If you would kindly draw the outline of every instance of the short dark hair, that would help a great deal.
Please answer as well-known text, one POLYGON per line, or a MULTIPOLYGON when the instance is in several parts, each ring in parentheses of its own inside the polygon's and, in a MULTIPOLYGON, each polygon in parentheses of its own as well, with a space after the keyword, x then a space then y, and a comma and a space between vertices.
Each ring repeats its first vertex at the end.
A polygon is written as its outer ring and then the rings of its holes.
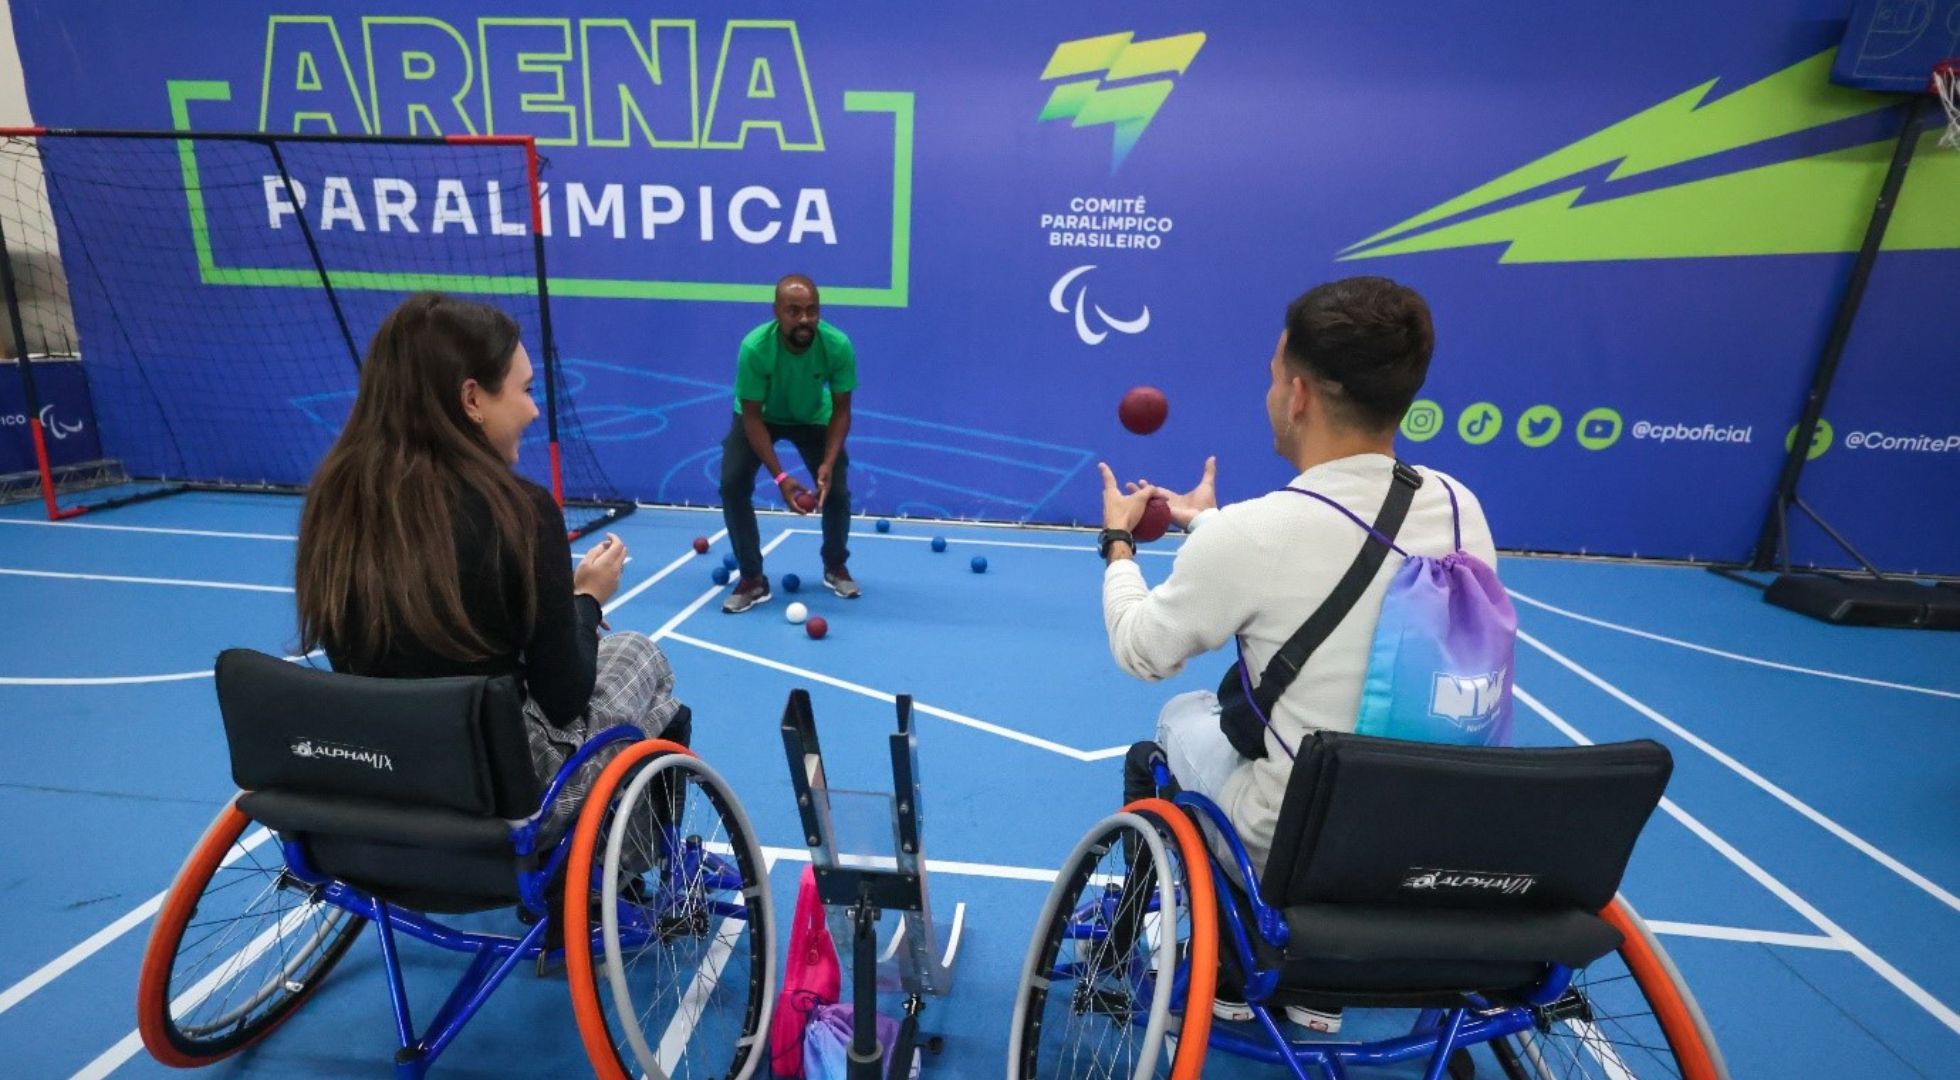
POLYGON ((1285 357, 1299 372, 1338 385, 1339 392, 1329 398, 1336 414, 1356 426, 1375 432, 1397 426, 1424 382, 1434 345, 1433 325, 1427 305, 1416 291, 1383 277, 1357 276, 1319 285, 1294 300, 1287 309, 1285 357))

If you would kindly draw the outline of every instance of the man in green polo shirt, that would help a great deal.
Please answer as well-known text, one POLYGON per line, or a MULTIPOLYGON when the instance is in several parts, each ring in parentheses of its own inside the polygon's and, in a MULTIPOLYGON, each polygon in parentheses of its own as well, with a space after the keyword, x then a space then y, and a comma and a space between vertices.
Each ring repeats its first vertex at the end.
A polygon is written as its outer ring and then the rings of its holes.
POLYGON ((821 320, 817 286, 806 276, 793 273, 776 283, 773 319, 747 334, 740 345, 735 386, 735 419, 724 441, 720 490, 727 531, 738 562, 740 579, 722 607, 725 613, 739 613, 771 599, 752 498, 757 468, 767 468, 790 509, 809 514, 796 501, 808 491, 783 469, 774 449, 779 440, 791 441, 816 482, 815 507, 821 508, 823 583, 841 597, 855 600, 861 592, 846 567, 850 511, 844 443, 851 424, 851 399, 858 382, 854 349, 846 334, 821 320))

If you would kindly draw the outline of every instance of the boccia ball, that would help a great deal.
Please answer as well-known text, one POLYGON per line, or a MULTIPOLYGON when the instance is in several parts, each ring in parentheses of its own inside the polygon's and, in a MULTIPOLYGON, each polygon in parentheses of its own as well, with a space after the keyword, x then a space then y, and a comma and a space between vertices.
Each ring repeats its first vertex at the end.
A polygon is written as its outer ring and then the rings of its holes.
POLYGON ((1171 522, 1171 514, 1168 502, 1164 497, 1154 497, 1148 500, 1140 519, 1131 531, 1135 539, 1140 542, 1150 542, 1162 538, 1171 522))
POLYGON ((1159 429, 1167 419, 1168 411, 1167 399, 1161 391, 1153 387, 1139 385, 1125 393, 1119 405, 1119 419, 1126 429, 1140 435, 1148 435, 1159 429))

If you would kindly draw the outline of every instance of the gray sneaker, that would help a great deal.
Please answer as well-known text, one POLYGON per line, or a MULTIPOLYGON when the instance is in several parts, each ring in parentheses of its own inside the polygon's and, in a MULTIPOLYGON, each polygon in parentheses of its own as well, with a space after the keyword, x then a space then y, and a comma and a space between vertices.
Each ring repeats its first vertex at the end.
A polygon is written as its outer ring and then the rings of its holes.
POLYGON ((833 568, 827 568, 823 577, 824 584, 840 597, 846 599, 858 599, 861 595, 861 590, 846 568, 841 565, 833 568))
POLYGON ((723 612, 731 614, 742 613, 759 604, 765 603, 772 599, 772 595, 767 576, 739 579, 735 588, 726 599, 722 607, 723 612))

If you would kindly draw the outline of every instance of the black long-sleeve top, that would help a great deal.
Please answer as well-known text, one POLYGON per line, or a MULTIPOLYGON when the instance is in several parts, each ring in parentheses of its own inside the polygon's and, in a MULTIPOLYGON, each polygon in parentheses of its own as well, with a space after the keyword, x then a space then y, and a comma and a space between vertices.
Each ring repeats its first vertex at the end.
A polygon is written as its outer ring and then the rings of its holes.
POLYGON ((512 675, 554 726, 568 726, 585 712, 595 684, 600 605, 588 595, 573 596, 571 552, 562 513, 544 488, 519 480, 536 508, 535 561, 529 571, 536 598, 536 618, 526 627, 516 590, 524 569, 503 551, 486 500, 472 489, 460 491, 452 527, 464 605, 472 625, 497 652, 493 656, 468 662, 439 654, 404 633, 376 662, 363 665, 352 658, 368 650, 341 648, 345 643, 327 643, 328 659, 335 670, 374 677, 419 678, 464 675, 512 675))

